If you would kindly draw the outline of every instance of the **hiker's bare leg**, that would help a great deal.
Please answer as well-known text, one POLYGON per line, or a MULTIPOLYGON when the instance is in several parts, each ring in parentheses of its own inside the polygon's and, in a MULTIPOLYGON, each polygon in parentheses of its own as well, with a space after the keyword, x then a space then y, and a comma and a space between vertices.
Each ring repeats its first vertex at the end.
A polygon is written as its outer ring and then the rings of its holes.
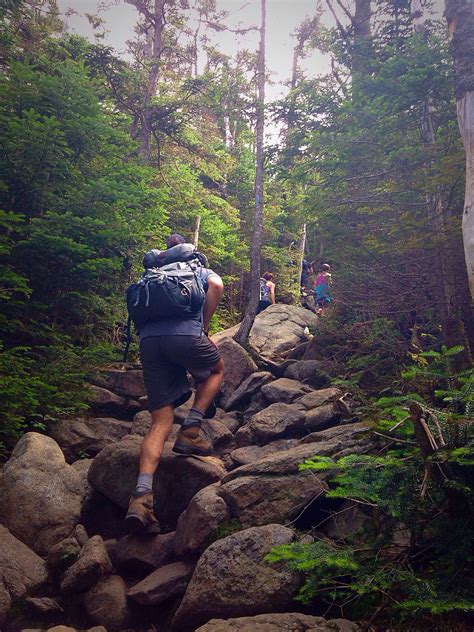
POLYGON ((140 467, 140 474, 149 474, 153 475, 158 466, 159 460, 163 451, 164 444, 171 431, 174 419, 174 411, 172 405, 168 405, 151 412, 152 423, 150 429, 144 438, 141 446, 140 467))
POLYGON ((223 283, 219 276, 211 276, 208 280, 208 289, 206 295, 203 312, 203 327, 206 332, 209 330, 209 326, 210 320, 216 309, 222 297, 224 290, 223 283))
POLYGON ((196 391, 193 406, 193 408, 198 410, 204 413, 213 402, 219 391, 222 381, 224 373, 224 364, 221 358, 213 368, 212 371, 208 378, 199 384, 196 391))

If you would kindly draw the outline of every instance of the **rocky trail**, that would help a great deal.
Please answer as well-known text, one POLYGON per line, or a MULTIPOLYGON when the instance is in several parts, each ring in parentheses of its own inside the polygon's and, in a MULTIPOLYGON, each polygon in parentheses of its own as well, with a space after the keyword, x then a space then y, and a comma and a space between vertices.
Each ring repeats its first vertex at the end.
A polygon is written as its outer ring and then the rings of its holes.
POLYGON ((371 451, 373 446, 369 431, 353 416, 351 399, 341 390, 330 386, 330 367, 316 358, 306 330, 318 321, 312 313, 296 306, 274 305, 257 317, 250 340, 260 366, 232 339, 233 329, 220 333, 214 338, 224 357, 226 372, 217 414, 203 426, 213 443, 216 456, 203 458, 179 456, 170 449, 188 404, 176 410, 176 423, 154 480, 155 508, 163 532, 140 537, 123 534, 123 517, 136 479, 141 440, 150 424, 141 370, 136 364, 105 369, 90 389, 91 407, 87 417, 52 422, 46 435, 30 432, 22 437, 0 475, 0 629, 4 632, 51 630, 62 632, 76 629, 93 631, 142 630, 190 632, 264 632, 290 630, 294 632, 354 632, 360 628, 347 620, 330 620, 306 614, 302 605, 294 600, 302 578, 284 565, 263 561, 273 546, 319 535, 336 538, 361 526, 349 501, 342 518, 334 514, 342 503, 326 498, 326 474, 297 468, 302 461, 316 454, 334 456, 371 451))

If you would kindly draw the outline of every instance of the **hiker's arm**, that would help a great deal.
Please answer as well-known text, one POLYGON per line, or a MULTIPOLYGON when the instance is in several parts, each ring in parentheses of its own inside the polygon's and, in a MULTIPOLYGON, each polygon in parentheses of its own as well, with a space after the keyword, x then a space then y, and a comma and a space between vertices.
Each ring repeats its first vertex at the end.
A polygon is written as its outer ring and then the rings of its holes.
POLYGON ((270 291, 270 299, 272 304, 274 304, 276 303, 275 292, 275 285, 272 281, 269 287, 270 291))
POLYGON ((221 278, 218 275, 214 274, 208 278, 208 288, 204 305, 203 316, 203 330, 208 333, 210 320, 215 311, 224 291, 224 286, 221 278))

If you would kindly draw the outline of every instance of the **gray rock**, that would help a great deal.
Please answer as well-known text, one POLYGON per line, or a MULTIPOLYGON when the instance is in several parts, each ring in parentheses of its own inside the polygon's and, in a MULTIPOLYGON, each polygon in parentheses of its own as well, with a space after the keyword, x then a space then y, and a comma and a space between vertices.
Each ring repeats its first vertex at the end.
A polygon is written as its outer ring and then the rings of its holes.
POLYGON ((226 502, 232 517, 245 527, 256 526, 272 523, 276 521, 287 522, 299 516, 309 504, 316 502, 319 498, 323 499, 328 488, 323 476, 316 476, 310 471, 295 471, 279 475, 274 471, 271 476, 256 475, 242 476, 228 482, 220 488, 218 493, 226 502))
MULTIPOLYGON (((143 437, 147 434, 151 427, 151 415, 149 411, 144 410, 139 412, 134 416, 130 431, 130 435, 138 435, 143 437)), ((181 427, 178 423, 174 423, 170 434, 167 440, 169 442, 174 442, 181 427)))
POLYGON ((48 552, 47 561, 49 567, 53 569, 63 570, 72 565, 76 560, 82 548, 75 537, 71 537, 63 540, 57 544, 51 547, 50 551, 48 552))
POLYGON ((254 395, 259 391, 262 386, 272 379, 272 374, 269 372, 263 371, 261 372, 256 372, 247 377, 226 401, 225 410, 228 411, 248 404, 254 395))
POLYGON ((286 378, 281 378, 262 386, 261 392, 270 403, 290 403, 302 396, 310 390, 307 386, 298 381, 286 378))
POLYGON ((280 403, 274 403, 252 417, 248 423, 239 429, 235 436, 237 444, 240 446, 256 444, 261 445, 268 443, 281 438, 286 438, 301 437, 307 432, 304 425, 305 419, 305 413, 296 405, 280 403))
POLYGON ((273 547, 280 544, 288 544, 293 540, 294 534, 292 530, 277 524, 247 529, 231 535, 215 542, 205 550, 199 560, 183 599, 173 620, 173 629, 182 631, 195 628, 213 618, 225 618, 271 612, 285 609, 291 601, 298 588, 299 582, 298 576, 285 565, 267 563, 263 559, 273 547))
POLYGON ((299 443, 301 447, 307 444, 319 444, 312 447, 315 454, 320 454, 340 457, 349 454, 359 454, 369 452, 375 445, 369 429, 365 424, 361 422, 335 426, 321 431, 314 432, 301 439, 299 443))
POLYGON ((85 593, 83 602, 85 611, 92 623, 103 626, 109 631, 122 630, 126 629, 129 625, 131 617, 129 608, 127 602, 127 588, 123 579, 117 575, 112 576, 102 579, 92 588, 85 593))
POLYGON ((234 412, 226 412, 221 409, 217 409, 214 419, 225 425, 229 431, 233 434, 237 431, 241 424, 240 419, 239 421, 238 413, 234 412))
POLYGON ((113 558, 114 556, 114 565, 123 572, 139 577, 143 577, 169 561, 173 554, 174 532, 156 535, 153 534, 136 536, 134 535, 127 535, 120 539, 114 547, 113 558))
POLYGON ((205 419, 202 424, 202 429, 207 438, 211 441, 215 455, 219 455, 231 451, 235 446, 234 436, 230 430, 221 422, 215 419, 205 419))
MULTIPOLYGON (((346 499, 342 504, 337 511, 332 512, 329 518, 321 526, 322 531, 331 538, 338 540, 344 539, 352 542, 359 541, 360 534, 364 529, 371 518, 363 509, 360 504, 346 499)), ((375 519, 372 516, 372 521, 375 519)))
POLYGON ((19 540, 12 535, 8 529, 0 524, 0 625, 2 625, 11 606, 15 601, 40 588, 47 583, 48 576, 46 562, 19 540))
POLYGON ((252 398, 247 406, 243 412, 243 424, 241 425, 246 425, 252 418, 256 414, 268 407, 268 402, 264 395, 259 390, 252 398))
POLYGON ((101 371, 95 382, 98 385, 122 396, 130 398, 137 399, 146 395, 142 371, 134 369, 129 370, 125 369, 107 369, 101 371))
POLYGON ((228 505, 232 517, 240 521, 244 526, 262 524, 278 520, 293 519, 304 511, 304 507, 323 501, 327 487, 325 482, 326 474, 299 470, 299 465, 307 459, 317 455, 338 457, 347 454, 368 452, 373 446, 367 435, 368 429, 362 424, 351 424, 311 434, 312 443, 301 442, 295 447, 269 455, 259 460, 233 470, 225 476, 217 494, 222 496, 228 505))
POLYGON ((135 414, 132 425, 130 430, 130 434, 134 435, 145 436, 150 429, 151 425, 151 413, 147 410, 142 410, 135 414))
POLYGON ((230 453, 228 469, 233 469, 262 459, 271 454, 289 449, 296 446, 300 440, 295 438, 296 439, 283 439, 277 440, 264 446, 249 446, 238 448, 230 453))
POLYGON ((326 404, 313 409, 306 412, 304 426, 307 432, 319 431, 338 425, 341 420, 341 409, 336 401, 332 403, 326 404))
POLYGON ((256 371, 257 367, 246 350, 233 340, 228 339, 222 341, 217 345, 225 366, 224 378, 221 387, 221 404, 225 407, 227 401, 235 392, 237 388, 248 376, 256 371))
POLYGON ((73 538, 74 536, 79 544, 79 545, 83 546, 89 539, 86 529, 83 524, 77 524, 73 532, 73 538))
MULTIPOLYGON (((171 452, 172 444, 166 443, 158 471, 154 478, 155 504, 159 520, 163 527, 173 530, 180 515, 197 491, 221 479, 225 473, 222 462, 214 457, 184 457, 171 452)), ((89 473, 89 481, 94 488, 124 510, 128 506, 128 501, 136 483, 140 451, 141 437, 130 435, 120 442, 104 448, 94 460, 89 473)))
POLYGON ((313 616, 304 614, 297 612, 292 613, 264 614, 251 617, 246 617, 234 618, 225 620, 221 619, 213 619, 206 624, 198 628, 195 632, 317 632, 358 632, 363 629, 351 621, 339 619, 327 620, 321 617, 313 616))
POLYGON ((63 612, 63 609, 59 605, 55 599, 45 597, 41 598, 35 598, 31 597, 26 599, 26 603, 35 611, 40 614, 46 614, 63 612))
POLYGON ((307 410, 313 409, 323 405, 329 402, 333 402, 342 396, 343 392, 339 389, 334 387, 324 389, 314 390, 304 395, 297 400, 297 403, 302 406, 307 410))
POLYGON ((72 463, 71 462, 71 466, 77 473, 79 475, 82 488, 82 497, 83 495, 82 503, 84 503, 89 497, 92 492, 92 489, 88 482, 88 472, 92 463, 93 459, 82 458, 72 463))
POLYGON ((91 408, 98 416, 105 415, 123 414, 127 407, 127 400, 124 398, 104 388, 94 385, 89 385, 88 387, 89 403, 91 408))
POLYGON ((79 592, 86 590, 95 584, 99 579, 112 572, 112 565, 101 537, 97 535, 89 539, 83 547, 77 560, 66 570, 61 583, 61 590, 68 593, 79 592))
POLYGON ((311 360, 303 360, 290 365, 285 372, 285 377, 300 381, 314 388, 323 388, 329 385, 330 381, 329 375, 321 369, 318 362, 311 360))
POLYGON ((174 544, 175 553, 180 556, 190 553, 201 552, 208 543, 218 526, 229 519, 230 515, 225 501, 217 494, 220 484, 216 483, 201 490, 192 498, 187 508, 178 519, 174 544))
POLYGON ((211 340, 217 347, 225 340, 232 340, 234 336, 238 331, 240 326, 240 322, 239 324, 233 326, 228 329, 222 330, 212 335, 211 340))
POLYGON ((156 570, 143 580, 131 588, 128 592, 128 596, 135 601, 143 605, 155 605, 167 600, 183 594, 193 571, 193 565, 182 562, 175 562, 175 563, 164 566, 156 570))
POLYGON ((107 445, 120 440, 121 438, 129 433, 131 428, 131 423, 127 421, 110 418, 78 418, 74 419, 68 419, 58 420, 50 424, 49 431, 50 436, 60 445, 68 462, 72 462, 78 457, 84 454, 94 456, 107 445))
POLYGON ((305 332, 306 327, 317 327, 318 319, 312 312, 301 307, 286 305, 280 303, 271 306, 257 316, 250 333, 250 345, 262 356, 277 360, 282 358, 289 351, 307 339, 305 332))
POLYGON ((350 453, 365 453, 375 446, 369 436, 369 429, 361 423, 340 426, 312 434, 300 440, 296 447, 274 453, 260 460, 238 468, 228 473, 222 480, 223 486, 229 481, 241 476, 248 476, 261 475, 271 477, 277 475, 292 474, 299 471, 298 466, 305 460, 315 455, 338 457, 350 453))
POLYGON ((84 487, 81 477, 74 468, 66 463, 62 451, 52 438, 36 433, 26 433, 20 440, 16 446, 9 461, 4 465, 0 478, 0 521, 19 539, 41 555, 46 555, 53 545, 69 536, 79 519, 84 493, 84 487), (26 510, 28 519, 24 519, 26 510), (20 506, 25 510, 19 511, 20 506))

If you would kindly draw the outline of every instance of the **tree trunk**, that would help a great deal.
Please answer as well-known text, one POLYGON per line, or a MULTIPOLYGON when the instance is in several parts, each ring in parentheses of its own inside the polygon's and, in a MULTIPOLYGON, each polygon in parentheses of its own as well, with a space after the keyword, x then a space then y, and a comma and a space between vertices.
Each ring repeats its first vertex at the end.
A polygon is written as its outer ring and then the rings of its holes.
POLYGON ((473 0, 445 0, 445 13, 451 38, 451 49, 453 57, 455 72, 455 85, 457 105, 457 117, 466 157, 466 173, 465 196, 462 226, 465 257, 471 295, 474 299, 474 4, 473 0))
POLYGON ((305 254, 306 240, 306 223, 304 223, 299 245, 299 250, 298 273, 298 294, 297 298, 300 299, 300 295, 301 279, 303 268, 303 262, 305 254))
POLYGON ((201 216, 199 215, 196 217, 194 234, 193 243, 196 248, 198 247, 199 239, 199 232, 200 230, 201 216))
POLYGON ((353 28, 352 65, 351 69, 353 92, 353 99, 355 103, 360 102, 363 91, 361 84, 364 76, 368 71, 370 65, 371 47, 371 31, 370 26, 371 14, 371 0, 355 0, 355 12, 352 20, 353 28))
POLYGON ((266 0, 261 0, 261 16, 260 39, 258 62, 258 95, 256 103, 256 164, 255 187, 255 212, 253 230, 250 251, 250 284, 249 301, 246 312, 240 327, 234 338, 240 345, 247 346, 249 334, 256 315, 259 299, 260 258, 263 241, 264 173, 264 130, 265 114, 264 110, 265 102, 265 39, 266 17, 266 0))
POLYGON ((149 57, 147 61, 150 63, 146 88, 142 104, 143 111, 140 134, 140 154, 145 162, 150 162, 150 143, 152 132, 152 122, 153 114, 151 106, 151 101, 156 94, 158 84, 160 60, 163 48, 163 33, 165 25, 165 6, 168 0, 154 0, 152 12, 149 10, 147 4, 144 0, 125 0, 130 4, 134 6, 140 14, 148 27, 149 39, 148 53, 149 57))

